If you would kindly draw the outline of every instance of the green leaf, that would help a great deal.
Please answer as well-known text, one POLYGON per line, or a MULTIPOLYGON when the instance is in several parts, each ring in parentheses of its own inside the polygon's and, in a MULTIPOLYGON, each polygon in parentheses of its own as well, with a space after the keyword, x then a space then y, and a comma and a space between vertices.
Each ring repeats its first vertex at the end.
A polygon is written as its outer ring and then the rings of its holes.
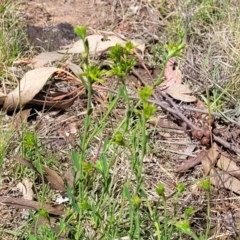
POLYGON ((184 185, 182 183, 178 183, 177 186, 177 190, 178 194, 181 194, 185 189, 184 185))
POLYGON ((153 104, 149 104, 147 101, 145 104, 144 102, 143 110, 146 121, 147 120, 156 112, 156 106, 153 104))
POLYGON ((141 204, 141 199, 136 195, 135 194, 132 198, 132 202, 134 207, 137 208, 139 208, 141 204))
POLYGON ((78 172, 79 170, 80 172, 80 164, 79 160, 80 158, 78 153, 74 152, 72 152, 72 159, 74 166, 78 172))
POLYGON ((206 191, 210 191, 210 189, 211 185, 209 180, 207 180, 209 179, 205 180, 200 183, 200 187, 201 187, 206 191))
POLYGON ((193 207, 191 206, 189 207, 185 210, 184 216, 185 214, 185 218, 188 218, 193 215, 194 211, 193 207))
POLYGON ((139 96, 142 102, 147 102, 147 101, 152 94, 153 89, 154 88, 150 86, 146 86, 141 90, 139 92, 139 96))
POLYGON ((191 233, 190 225, 188 220, 183 220, 185 221, 180 221, 175 224, 178 229, 184 233, 187 234, 191 233))
POLYGON ((156 189, 157 194, 160 196, 165 196, 165 188, 163 184, 159 184, 156 189))
POLYGON ((74 28, 74 32, 82 39, 85 39, 86 37, 86 33, 87 29, 86 26, 78 26, 74 28))

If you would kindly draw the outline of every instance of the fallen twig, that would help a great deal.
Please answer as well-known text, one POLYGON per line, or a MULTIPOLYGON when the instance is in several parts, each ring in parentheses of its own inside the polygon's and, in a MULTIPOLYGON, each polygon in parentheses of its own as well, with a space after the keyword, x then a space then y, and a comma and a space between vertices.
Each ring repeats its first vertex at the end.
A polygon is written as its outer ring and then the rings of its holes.
POLYGON ((176 171, 177 173, 182 172, 184 172, 197 165, 200 164, 202 159, 207 153, 204 149, 203 151, 202 151, 195 157, 189 160, 187 160, 180 166, 176 169, 176 171))
POLYGON ((228 142, 219 137, 214 134, 213 135, 213 140, 214 140, 222 145, 227 148, 236 153, 240 154, 240 149, 234 144, 228 142))

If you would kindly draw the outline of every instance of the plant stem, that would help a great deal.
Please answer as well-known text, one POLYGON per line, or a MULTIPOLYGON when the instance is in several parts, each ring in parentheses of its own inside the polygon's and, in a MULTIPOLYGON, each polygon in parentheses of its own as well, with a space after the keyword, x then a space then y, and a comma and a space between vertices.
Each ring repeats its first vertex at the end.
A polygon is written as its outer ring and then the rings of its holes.
POLYGON ((211 224, 210 215, 210 190, 208 191, 207 189, 206 193, 207 197, 207 215, 206 219, 207 221, 207 226, 205 238, 208 239, 208 237, 210 229, 211 224))

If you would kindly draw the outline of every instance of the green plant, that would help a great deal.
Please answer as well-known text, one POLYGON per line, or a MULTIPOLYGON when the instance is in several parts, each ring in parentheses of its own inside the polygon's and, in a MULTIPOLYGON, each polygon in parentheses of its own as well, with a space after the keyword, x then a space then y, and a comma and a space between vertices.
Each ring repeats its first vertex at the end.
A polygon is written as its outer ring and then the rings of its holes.
MULTIPOLYGON (((203 239, 201 235, 199 237, 191 230, 190 225, 190 220, 194 213, 192 206, 186 209, 184 214, 179 214, 178 210, 179 204, 178 202, 179 198, 184 192, 185 188, 183 184, 179 183, 176 188, 174 192, 168 196, 166 196, 165 191, 164 185, 160 184, 157 186, 156 191, 160 198, 159 199, 156 205, 156 209, 163 205, 163 215, 156 214, 157 212, 153 215, 157 231, 157 235, 159 240, 166 239, 170 239, 178 232, 180 239, 182 239, 182 234, 188 235, 192 237, 193 239, 198 240, 203 239), (167 202, 173 199, 173 210, 170 214, 167 210, 167 202)), ((153 213, 153 209, 149 212, 153 213)))
MULTIPOLYGON (((109 50, 110 69, 107 71, 94 64, 89 57, 89 45, 86 35, 86 27, 76 27, 75 31, 82 40, 84 45, 85 51, 80 57, 83 73, 79 75, 86 92, 87 108, 83 126, 79 134, 79 151, 73 151, 71 157, 73 166, 72 167, 73 182, 67 185, 67 194, 69 201, 64 218, 57 224, 60 230, 54 231, 50 223, 49 216, 45 209, 39 210, 32 218, 35 229, 34 233, 27 232, 29 239, 56 239, 65 233, 70 239, 114 239, 127 236, 133 239, 141 239, 149 235, 152 239, 165 240, 170 239, 175 235, 179 236, 188 235, 195 239, 201 239, 190 229, 190 221, 195 211, 189 207, 183 215, 178 209, 178 202, 185 189, 184 184, 177 184, 175 191, 167 196, 164 185, 159 184, 156 191, 159 196, 155 203, 149 198, 146 188, 146 181, 144 177, 144 162, 151 150, 149 146, 149 138, 150 132, 147 127, 148 120, 156 111, 156 106, 149 103, 149 99, 152 95, 153 90, 162 80, 163 70, 153 86, 146 86, 139 90, 137 100, 132 100, 128 92, 127 76, 136 64, 136 59, 133 53, 134 45, 128 41, 125 46, 116 45, 109 50), (118 77, 119 83, 118 93, 110 98, 111 100, 103 114, 98 119, 94 119, 92 104, 93 94, 93 85, 103 83, 103 77, 118 77), (124 105, 126 109, 125 115, 111 129, 110 134, 108 129, 112 113, 118 104, 124 105), (94 158, 90 155, 98 138, 99 149, 94 158), (39 228, 36 227, 40 217, 44 218, 48 224, 39 228), (118 173, 120 164, 126 166, 127 171, 122 176, 118 173), (169 203, 173 206, 173 210, 168 210, 169 203), (119 181, 120 176, 124 179, 119 181)), ((41 154, 37 148, 39 144, 35 135, 30 132, 25 132, 22 136, 22 150, 26 157, 34 157, 36 168, 42 173, 41 165, 42 161, 41 154)), ((174 44, 170 44, 165 48, 164 65, 171 57, 180 56, 184 46, 181 42, 174 44)), ((47 193, 47 187, 43 185, 42 192, 36 195, 40 202, 45 200, 47 193)))
POLYGON ((3 118, 2 114, 1 112, 0 121, 0 130, 1 128, 0 135, 0 169, 2 169, 2 165, 5 157, 6 157, 7 151, 10 145, 11 140, 14 135, 14 132, 12 128, 8 129, 4 128, 4 122, 2 118, 3 118))
POLYGON ((21 54, 22 54, 23 46, 24 48, 23 42, 27 42, 25 34, 17 18, 15 8, 16 10, 16 4, 13 4, 12 1, 7 0, 3 0, 2 2, 1 0, 0 13, 0 66, 5 65, 11 65, 14 60, 21 54))
POLYGON ((205 190, 207 199, 207 214, 206 218, 207 222, 207 227, 205 235, 206 240, 208 237, 211 225, 210 214, 211 206, 210 199, 211 201, 210 194, 211 186, 210 181, 208 178, 207 180, 203 180, 200 184, 201 188, 205 190))
MULTIPOLYGON (((118 44, 110 50, 109 59, 112 61, 110 71, 106 72, 102 71, 90 63, 88 56, 89 54, 88 43, 86 39, 86 28, 78 28, 74 29, 83 41, 85 46, 85 53, 81 56, 83 67, 86 71, 80 77, 88 93, 87 113, 84 120, 84 130, 80 135, 81 147, 79 153, 73 152, 72 156, 74 181, 73 186, 68 186, 68 196, 70 200, 69 211, 65 222, 66 228, 70 228, 70 234, 73 239, 77 239, 86 238, 93 239, 98 236, 104 239, 114 238, 128 235, 132 239, 141 239, 143 231, 140 226, 150 223, 150 233, 154 228, 159 239, 169 239, 176 229, 175 224, 178 218, 176 209, 177 209, 178 198, 182 193, 184 189, 183 185, 179 184, 177 190, 169 198, 175 197, 175 210, 171 219, 166 207, 168 197, 165 196, 164 191, 161 194, 158 187, 157 191, 164 201, 158 200, 156 208, 152 208, 145 189, 145 180, 143 176, 143 162, 149 151, 148 144, 149 134, 147 128, 147 122, 151 116, 155 113, 156 108, 153 104, 149 104, 148 99, 152 96, 153 87, 147 86, 139 91, 139 100, 134 106, 131 102, 127 89, 126 78, 129 72, 136 63, 132 50, 134 46, 129 41, 124 48, 118 44), (117 76, 120 81, 120 85, 118 94, 111 102, 106 112, 98 122, 97 126, 91 128, 92 109, 91 111, 92 85, 94 83, 99 82, 100 77, 105 75, 108 76, 117 76), (91 143, 96 136, 102 135, 106 127, 106 123, 111 112, 119 101, 123 101, 126 105, 126 115, 114 130, 110 139, 105 137, 101 149, 95 164, 88 160, 89 150, 91 147, 91 143), (126 160, 127 158, 131 167, 128 177, 123 185, 116 186, 116 170, 119 159, 119 152, 124 151, 126 160), (164 209, 164 217, 160 217, 158 208, 162 205, 164 209), (119 188, 119 193, 117 202, 114 197, 116 188, 119 188), (148 211, 148 215, 144 215, 143 209, 147 207, 148 211), (132 126, 133 116, 137 117, 132 126), (84 229, 89 228, 89 233, 84 229), (72 227, 77 224, 77 227, 72 227)), ((183 45, 175 46, 171 45, 168 50, 167 60, 181 52, 183 45)))
POLYGON ((178 32, 178 41, 177 39, 176 43, 172 42, 170 42, 163 47, 158 47, 154 49, 155 58, 160 58, 160 61, 162 61, 162 66, 161 71, 156 80, 155 79, 154 87, 155 87, 161 84, 164 79, 164 74, 166 67, 167 64, 170 59, 174 57, 181 57, 182 55, 182 53, 185 47, 185 45, 183 42, 183 40, 185 33, 183 29, 180 29, 178 32), (158 56, 159 54, 160 56, 160 57, 158 56))

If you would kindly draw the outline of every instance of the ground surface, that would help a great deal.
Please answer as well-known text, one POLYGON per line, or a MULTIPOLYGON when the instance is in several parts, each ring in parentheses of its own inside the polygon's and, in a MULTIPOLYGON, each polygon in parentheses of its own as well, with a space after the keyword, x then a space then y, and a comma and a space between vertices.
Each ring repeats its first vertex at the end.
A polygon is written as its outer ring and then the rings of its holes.
MULTIPOLYGON (((17 8, 17 14, 24 26, 31 46, 34 48, 34 52, 54 51, 77 40, 73 27, 80 25, 87 25, 89 34, 96 33, 102 30, 124 35, 127 39, 141 39, 146 45, 146 51, 144 61, 155 80, 160 72, 161 54, 154 54, 154 49, 159 43, 161 47, 170 42, 179 40, 180 25, 186 30, 186 48, 184 54, 179 63, 184 82, 190 86, 193 92, 200 100, 200 94, 205 94, 205 89, 214 84, 213 77, 219 85, 231 77, 235 61, 232 62, 228 48, 224 48, 223 41, 216 42, 217 37, 224 38, 223 29, 213 24, 217 30, 212 31, 212 18, 207 16, 205 21, 201 22, 198 18, 204 16, 205 12, 200 12, 202 8, 197 5, 179 5, 177 1, 163 1, 159 7, 159 1, 149 0, 142 1, 134 0, 129 1, 109 0, 72 1, 52 0, 47 1, 39 0, 25 0, 17 8), (184 21, 179 24, 178 13, 184 21)), ((148 126, 150 130, 150 152, 144 161, 143 173, 146 181, 145 185, 148 196, 154 206, 157 198, 156 189, 159 183, 164 184, 167 196, 175 191, 177 182, 185 183, 187 190, 178 200, 179 210, 182 214, 188 206, 193 206, 196 211, 191 219, 191 227, 198 233, 207 228, 206 214, 208 200, 203 189, 199 187, 199 181, 205 176, 202 164, 182 173, 176 173, 176 169, 186 160, 196 156, 203 150, 208 148, 181 127, 179 120, 171 116, 168 111, 164 111, 159 106, 156 118, 165 119, 167 123, 161 121, 148 126)), ((29 121, 30 129, 36 131, 41 142, 41 146, 54 160, 48 159, 45 165, 50 165, 63 176, 67 179, 66 172, 72 165, 70 152, 78 149, 79 145, 78 131, 82 129, 86 107, 86 95, 83 94, 75 101, 74 105, 64 111, 47 111, 42 116, 38 111, 29 121)), ((239 209, 238 195, 224 188, 213 188, 211 194, 211 222, 209 239, 234 239, 238 237, 239 209)), ((0 206, 0 224, 1 228, 17 231, 27 218, 23 212, 11 206, 0 206)), ((101 139, 112 132, 117 122, 121 121, 126 109, 120 104, 112 113, 111 118, 104 134, 95 139, 91 146, 89 157, 93 162, 101 145, 101 139)), ((4 164, 7 170, 2 176, 1 195, 19 196, 18 190, 15 188, 17 180, 9 175, 17 168, 12 166, 10 154, 4 164)), ((127 80, 128 90, 136 95, 138 90, 143 84, 142 80, 150 84, 154 83, 140 63, 135 70, 137 74, 131 74, 127 80)), ((122 184, 131 177, 128 171, 131 167, 123 151, 119 155, 119 160, 116 169, 116 186, 122 184)), ((96 90, 93 101, 94 109, 93 118, 97 120, 107 110, 106 94, 96 90)), ((104 86, 117 90, 118 82, 113 79, 107 79, 104 86)), ((11 143, 11 149, 19 149, 16 135, 11 143)), ((156 235, 148 238, 151 232, 146 225, 146 233, 142 239, 155 239, 156 235)), ((197 117, 188 111, 183 112, 194 122, 197 117)), ((237 96, 238 83, 236 79, 236 89, 231 92, 232 96, 237 96)), ((4 118, 5 125, 10 121, 11 115, 4 118)), ((49 203, 53 203, 53 194, 47 197, 49 203)), ((168 209, 171 213, 173 206, 170 202, 168 209)), ((230 108, 236 103, 233 102, 226 107, 230 108)), ((196 108, 196 104, 185 105, 196 108)), ((234 1, 230 8, 236 8, 234 1)), ((217 9, 225 9, 221 4, 217 9)), ((212 15, 216 14, 217 10, 213 9, 212 15)), ((221 121, 216 123, 225 126, 221 121)), ((120 194, 116 191, 116 199, 120 194)), ((199 122, 204 120, 198 118, 199 122)), ((5 236, 9 236, 6 231, 5 236)))
POLYGON ((49 50, 56 50, 61 46, 68 44, 74 39, 74 35, 71 32, 71 26, 85 25, 93 31, 103 30, 118 32, 128 37, 129 34, 138 33, 133 37, 148 37, 148 40, 155 40, 152 36, 159 27, 153 24, 157 17, 157 11, 154 7, 154 1, 149 1, 149 7, 144 6, 142 2, 134 1, 129 1, 123 4, 122 2, 116 1, 100 1, 102 0, 86 1, 79 0, 73 1, 39 1, 26 1, 19 9, 21 17, 28 25, 27 32, 31 43, 38 46, 42 46, 47 47, 43 43, 49 40, 49 28, 58 26, 59 30, 53 31, 53 35, 57 37, 52 36, 52 48, 49 50))

